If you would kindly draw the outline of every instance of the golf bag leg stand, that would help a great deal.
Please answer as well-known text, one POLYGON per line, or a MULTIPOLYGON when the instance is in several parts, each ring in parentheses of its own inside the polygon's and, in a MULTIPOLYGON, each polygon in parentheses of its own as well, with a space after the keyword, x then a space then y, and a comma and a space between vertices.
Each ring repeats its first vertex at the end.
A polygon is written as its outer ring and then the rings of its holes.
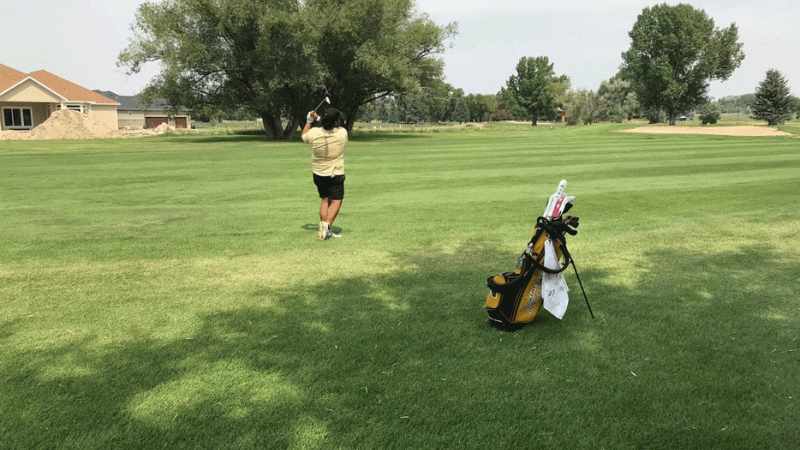
POLYGON ((571 258, 571 263, 573 267, 576 277, 578 281, 584 297, 588 309, 592 318, 594 319, 594 317, 592 309, 589 303, 588 298, 586 294, 580 278, 575 264, 574 259, 571 258))

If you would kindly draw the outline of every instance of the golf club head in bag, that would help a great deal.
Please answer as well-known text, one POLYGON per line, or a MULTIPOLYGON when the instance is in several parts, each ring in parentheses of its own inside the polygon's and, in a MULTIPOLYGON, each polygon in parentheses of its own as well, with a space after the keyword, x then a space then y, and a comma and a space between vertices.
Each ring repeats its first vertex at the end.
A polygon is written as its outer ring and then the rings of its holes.
POLYGON ((542 217, 552 221, 559 218, 562 214, 570 209, 575 198, 574 196, 567 196, 564 192, 567 184, 567 180, 561 180, 555 193, 551 195, 548 202, 542 217))

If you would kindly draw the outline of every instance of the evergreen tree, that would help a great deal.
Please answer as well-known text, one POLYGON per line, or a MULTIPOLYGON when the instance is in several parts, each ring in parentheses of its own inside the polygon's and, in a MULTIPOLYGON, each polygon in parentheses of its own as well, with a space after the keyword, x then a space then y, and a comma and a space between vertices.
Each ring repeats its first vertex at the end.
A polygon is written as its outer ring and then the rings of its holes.
POLYGON ((792 99, 787 82, 781 73, 774 69, 767 70, 766 78, 758 85, 755 95, 755 102, 752 109, 754 119, 767 121, 770 126, 781 124, 791 119, 792 113, 792 99))

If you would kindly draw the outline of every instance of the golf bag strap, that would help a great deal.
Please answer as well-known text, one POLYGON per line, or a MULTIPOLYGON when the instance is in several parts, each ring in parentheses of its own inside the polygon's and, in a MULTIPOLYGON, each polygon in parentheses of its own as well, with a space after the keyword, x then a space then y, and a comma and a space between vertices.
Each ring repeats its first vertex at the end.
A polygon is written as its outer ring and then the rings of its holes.
POLYGON ((560 241, 555 241, 558 243, 559 247, 562 252, 562 256, 564 259, 564 263, 560 268, 556 269, 551 269, 538 262, 536 259, 532 258, 531 259, 532 264, 537 268, 543 272, 551 274, 557 274, 565 271, 569 267, 571 260, 571 256, 568 251, 566 245, 560 241))

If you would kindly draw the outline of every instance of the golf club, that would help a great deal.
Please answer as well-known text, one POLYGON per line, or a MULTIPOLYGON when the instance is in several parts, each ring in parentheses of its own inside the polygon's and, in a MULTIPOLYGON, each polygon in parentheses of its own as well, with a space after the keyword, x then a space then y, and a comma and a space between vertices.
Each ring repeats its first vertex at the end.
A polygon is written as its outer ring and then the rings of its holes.
POLYGON ((318 105, 314 110, 314 112, 318 112, 317 111, 322 105, 324 103, 330 104, 331 103, 329 98, 327 95, 318 105))

